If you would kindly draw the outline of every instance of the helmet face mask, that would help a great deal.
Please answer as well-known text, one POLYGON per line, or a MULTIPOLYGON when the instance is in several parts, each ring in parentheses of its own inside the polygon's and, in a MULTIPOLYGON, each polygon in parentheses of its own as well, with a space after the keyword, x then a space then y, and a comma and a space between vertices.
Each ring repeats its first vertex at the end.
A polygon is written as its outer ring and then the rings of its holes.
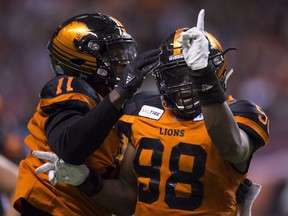
POLYGON ((73 17, 60 25, 49 41, 48 46, 48 50, 51 61, 52 67, 57 75, 70 75, 80 77, 95 84, 104 85, 113 88, 121 73, 119 73, 121 67, 117 67, 118 70, 114 71, 117 64, 124 65, 128 64, 131 60, 135 58, 137 54, 136 47, 136 43, 132 37, 127 32, 123 25, 116 19, 110 16, 99 13, 93 14, 85 14, 73 17))
POLYGON ((188 119, 192 118, 200 113, 195 113, 195 111, 199 105, 199 99, 197 93, 191 80, 189 76, 190 69, 186 66, 176 66, 158 72, 162 75, 160 84, 159 82, 160 88, 160 93, 167 107, 170 107, 177 117, 183 119, 188 119))
MULTIPOLYGON (((201 112, 201 107, 198 95, 192 80, 189 75, 191 70, 187 65, 182 54, 182 50, 181 45, 178 40, 182 32, 188 30, 188 28, 181 28, 169 35, 169 36, 160 46, 162 52, 160 59, 161 64, 158 67, 153 73, 159 91, 165 106, 171 110, 178 118, 186 120, 192 119, 198 116, 201 112)), ((209 42, 210 54, 209 59, 215 67, 215 72, 217 75, 224 90, 226 89, 226 61, 224 57, 223 50, 220 44, 213 35, 206 32, 204 32, 209 42)))
POLYGON ((114 62, 125 63, 128 61, 130 61, 135 58, 135 53, 137 53, 136 48, 136 47, 132 42, 132 44, 129 42, 126 43, 124 42, 120 43, 110 44, 107 45, 107 50, 108 56, 107 54, 106 59, 110 62, 114 62))
POLYGON ((154 74, 158 88, 158 89, 166 107, 170 108, 177 117, 181 119, 187 120, 195 117, 200 114, 200 105, 198 96, 194 86, 189 76, 190 68, 186 65, 178 66, 174 65, 174 66, 171 65, 170 67, 160 68, 155 71, 154 74))

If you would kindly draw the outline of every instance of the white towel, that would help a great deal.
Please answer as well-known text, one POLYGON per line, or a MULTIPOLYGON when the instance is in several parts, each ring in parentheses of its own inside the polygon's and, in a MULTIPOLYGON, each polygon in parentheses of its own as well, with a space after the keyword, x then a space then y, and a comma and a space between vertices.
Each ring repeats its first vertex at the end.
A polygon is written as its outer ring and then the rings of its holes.
POLYGON ((251 210, 252 212, 252 207, 253 203, 257 197, 260 192, 262 186, 259 184, 257 184, 253 183, 251 187, 249 189, 248 193, 246 195, 244 202, 238 205, 238 211, 237 216, 250 216, 252 215, 251 210))

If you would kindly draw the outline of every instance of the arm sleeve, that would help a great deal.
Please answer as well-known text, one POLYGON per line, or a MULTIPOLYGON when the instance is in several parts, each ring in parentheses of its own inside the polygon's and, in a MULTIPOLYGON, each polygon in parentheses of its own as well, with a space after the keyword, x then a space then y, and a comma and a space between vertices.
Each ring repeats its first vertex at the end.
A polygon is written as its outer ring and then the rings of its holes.
POLYGON ((121 111, 117 110, 111 103, 107 96, 105 99, 89 112, 84 115, 80 112, 76 110, 66 110, 51 116, 46 126, 46 131, 48 139, 48 144, 55 153, 66 162, 76 165, 83 164, 87 157, 100 147, 114 125, 121 116, 122 115, 121 111))

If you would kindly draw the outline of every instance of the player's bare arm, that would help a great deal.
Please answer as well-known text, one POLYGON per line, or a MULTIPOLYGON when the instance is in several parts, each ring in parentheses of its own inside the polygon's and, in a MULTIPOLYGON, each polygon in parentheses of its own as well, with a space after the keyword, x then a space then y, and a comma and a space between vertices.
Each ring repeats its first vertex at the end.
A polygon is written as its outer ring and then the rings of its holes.
POLYGON ((191 75, 195 83, 201 104, 201 108, 207 130, 219 153, 224 159, 234 164, 238 164, 245 163, 249 158, 253 149, 252 142, 250 141, 248 136, 244 131, 240 130, 231 111, 225 101, 227 96, 219 81, 215 72, 215 68, 209 57, 209 50, 208 41, 205 35, 204 28, 204 10, 201 10, 198 16, 197 26, 192 28, 185 32, 183 32, 180 41, 183 47, 183 54, 188 66, 192 69, 191 75))

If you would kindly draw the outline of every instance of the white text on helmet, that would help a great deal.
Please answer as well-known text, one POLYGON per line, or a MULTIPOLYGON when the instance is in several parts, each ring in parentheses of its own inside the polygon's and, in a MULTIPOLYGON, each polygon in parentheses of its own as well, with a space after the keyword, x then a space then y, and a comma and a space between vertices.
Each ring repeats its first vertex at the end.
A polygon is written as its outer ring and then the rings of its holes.
POLYGON ((176 60, 176 59, 180 59, 184 58, 182 54, 177 54, 179 55, 173 55, 169 56, 169 61, 176 60))

